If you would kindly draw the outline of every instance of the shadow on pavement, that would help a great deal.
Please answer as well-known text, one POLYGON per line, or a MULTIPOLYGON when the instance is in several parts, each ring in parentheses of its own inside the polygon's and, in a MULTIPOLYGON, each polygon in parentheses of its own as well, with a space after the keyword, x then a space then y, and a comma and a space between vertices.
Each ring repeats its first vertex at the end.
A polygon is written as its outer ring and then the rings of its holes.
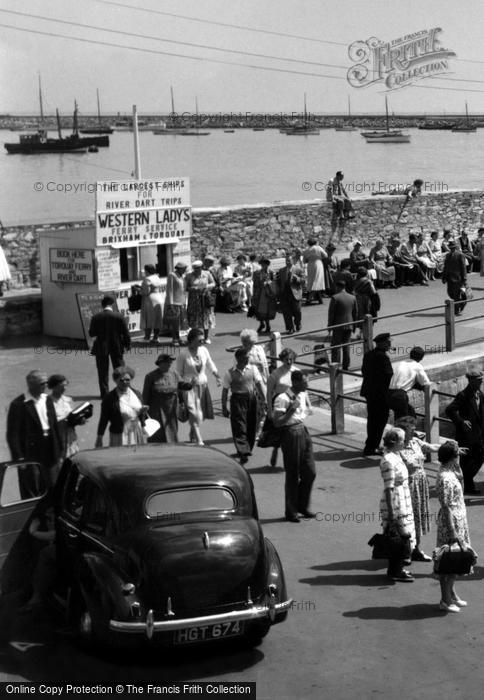
POLYGON ((375 458, 368 457, 364 458, 361 457, 357 459, 353 459, 341 462, 340 467, 348 469, 363 469, 379 467, 379 458, 375 459, 375 458))
POLYGON ((280 473, 284 472, 284 467, 273 467, 269 465, 264 466, 251 468, 247 469, 248 473, 253 474, 263 474, 280 473))
POLYGON ((329 563, 324 565, 318 565, 311 567, 312 570, 319 571, 345 571, 357 569, 372 571, 377 571, 378 569, 387 568, 386 560, 373 560, 355 560, 329 563))
POLYGON ((373 620, 379 619, 398 620, 409 620, 424 619, 436 617, 444 617, 444 613, 439 610, 438 603, 432 604, 428 603, 415 604, 397 607, 391 607, 387 606, 362 608, 358 610, 343 613, 343 617, 355 617, 360 619, 373 620))

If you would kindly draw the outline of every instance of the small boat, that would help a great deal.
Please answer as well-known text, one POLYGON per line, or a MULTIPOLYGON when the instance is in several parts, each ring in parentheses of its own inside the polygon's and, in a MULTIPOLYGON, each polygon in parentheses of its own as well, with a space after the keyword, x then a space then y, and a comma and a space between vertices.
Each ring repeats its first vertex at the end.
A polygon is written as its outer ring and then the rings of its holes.
POLYGON ((456 125, 455 123, 442 121, 436 120, 438 121, 427 121, 417 127, 420 130, 452 130, 456 125))
POLYGON ((113 128, 109 126, 103 126, 101 118, 99 96, 99 91, 97 88, 97 98, 98 120, 98 127, 85 127, 79 130, 81 134, 113 134, 113 128))
MULTIPOLYGON (((203 136, 210 135, 210 131, 200 131, 199 127, 197 126, 195 129, 189 129, 181 130, 179 135, 184 136, 203 136)), ((198 103, 197 98, 195 99, 195 106, 196 108, 195 112, 196 116, 195 122, 198 126, 199 120, 198 103)))
POLYGON ((224 129, 224 133, 233 133, 236 131, 233 129, 224 129))
POLYGON ((385 131, 372 134, 366 132, 365 138, 368 143, 410 143, 410 135, 404 133, 400 130, 390 130, 389 124, 388 105, 387 97, 385 95, 386 121, 386 127, 385 131))
MULTIPOLYGON (((334 127, 336 132, 337 131, 341 131, 346 132, 357 131, 356 127, 349 123, 347 124, 342 124, 344 125, 334 127)), ((350 101, 350 99, 348 95, 348 116, 351 120, 350 101)))
POLYGON ((465 102, 466 116, 466 122, 455 125, 452 129, 452 132, 461 132, 465 133, 476 132, 477 129, 475 125, 470 123, 469 118, 467 101, 465 102))
POLYGON ((94 145, 90 145, 88 148, 88 152, 91 153, 95 153, 99 152, 99 150, 98 146, 94 145))
POLYGON ((307 111, 306 98, 306 93, 304 93, 304 118, 302 124, 297 124, 281 132, 287 135, 317 135, 320 133, 319 128, 314 127, 310 126, 308 119, 307 111))

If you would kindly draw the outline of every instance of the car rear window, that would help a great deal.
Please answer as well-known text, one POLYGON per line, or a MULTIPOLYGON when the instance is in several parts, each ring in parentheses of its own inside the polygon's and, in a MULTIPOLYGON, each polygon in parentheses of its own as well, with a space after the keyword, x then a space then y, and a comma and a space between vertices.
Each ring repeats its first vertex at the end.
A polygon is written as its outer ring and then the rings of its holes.
POLYGON ((207 488, 197 488, 170 490, 154 493, 147 500, 145 506, 146 515, 150 518, 168 518, 175 514, 205 511, 220 511, 233 510, 236 506, 236 500, 234 495, 229 489, 218 487, 211 487, 207 488))

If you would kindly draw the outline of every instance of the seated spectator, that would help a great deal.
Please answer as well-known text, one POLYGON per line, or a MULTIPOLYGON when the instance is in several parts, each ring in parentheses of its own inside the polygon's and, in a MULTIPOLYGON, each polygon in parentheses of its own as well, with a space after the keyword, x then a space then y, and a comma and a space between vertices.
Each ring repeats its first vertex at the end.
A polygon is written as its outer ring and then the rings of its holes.
POLYGON ((435 278, 435 269, 437 264, 433 257, 433 255, 428 244, 424 239, 423 234, 420 233, 416 235, 417 253, 417 259, 427 279, 432 280, 435 278))
POLYGON ((372 263, 367 256, 361 249, 362 243, 358 240, 354 242, 353 250, 350 253, 350 268, 352 273, 357 273, 359 267, 364 267, 367 269, 374 267, 372 263))
POLYGON ((420 263, 417 257, 417 244, 415 234, 410 234, 407 242, 402 244, 400 248, 399 255, 402 261, 408 265, 407 274, 407 283, 410 284, 418 283, 422 285, 429 285, 424 272, 424 267, 423 263, 420 263))
POLYGON ((385 246, 383 240, 379 239, 371 249, 369 255, 369 260, 373 263, 376 273, 377 286, 387 286, 395 288, 396 273, 392 258, 385 246))
POLYGON ((442 245, 439 239, 439 235, 437 231, 432 231, 430 235, 430 240, 428 244, 431 253, 436 264, 434 272, 434 277, 440 277, 442 274, 444 265, 445 255, 442 250, 442 245))
POLYGON ((467 234, 464 229, 456 240, 457 243, 460 247, 461 251, 466 258, 468 272, 473 271, 475 262, 479 263, 478 269, 480 269, 480 255, 478 256, 474 255, 473 247, 467 234))

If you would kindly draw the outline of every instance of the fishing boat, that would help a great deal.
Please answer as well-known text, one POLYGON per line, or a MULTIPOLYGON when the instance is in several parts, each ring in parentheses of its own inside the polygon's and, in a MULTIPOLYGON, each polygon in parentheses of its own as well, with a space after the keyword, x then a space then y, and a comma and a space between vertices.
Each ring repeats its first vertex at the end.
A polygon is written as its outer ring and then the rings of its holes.
POLYGON ((477 129, 475 125, 470 122, 469 118, 467 101, 465 102, 466 118, 466 122, 455 125, 452 129, 452 132, 461 132, 465 133, 476 132, 477 129))
POLYGON ((152 129, 152 133, 156 135, 179 135, 183 134, 187 130, 184 128, 174 126, 176 114, 175 110, 174 101, 173 88, 174 87, 170 86, 171 100, 171 115, 169 118, 170 124, 165 123, 163 126, 158 125, 158 126, 152 129))
POLYGON ((236 131, 233 129, 224 129, 224 133, 233 133, 236 131))
POLYGON ((386 123, 386 129, 382 132, 374 134, 367 133, 365 137, 367 143, 410 143, 410 135, 404 133, 400 130, 390 130, 389 124, 388 105, 387 97, 385 95, 386 123))
POLYGON ((113 128, 109 126, 103 126, 102 123, 100 110, 99 91, 97 88, 97 99, 98 121, 98 126, 89 127, 85 127, 79 130, 81 134, 113 134, 113 128))
MULTIPOLYGON (((357 131, 357 128, 350 123, 346 123, 348 124, 343 124, 342 126, 338 126, 334 127, 336 132, 337 131, 341 131, 348 132, 357 131)), ((349 95, 348 97, 348 116, 350 120, 351 118, 350 101, 349 95)))
POLYGON ((308 120, 306 100, 306 93, 304 93, 304 118, 302 124, 297 124, 285 130, 279 130, 288 135, 317 135, 320 133, 319 128, 311 127, 308 120))

